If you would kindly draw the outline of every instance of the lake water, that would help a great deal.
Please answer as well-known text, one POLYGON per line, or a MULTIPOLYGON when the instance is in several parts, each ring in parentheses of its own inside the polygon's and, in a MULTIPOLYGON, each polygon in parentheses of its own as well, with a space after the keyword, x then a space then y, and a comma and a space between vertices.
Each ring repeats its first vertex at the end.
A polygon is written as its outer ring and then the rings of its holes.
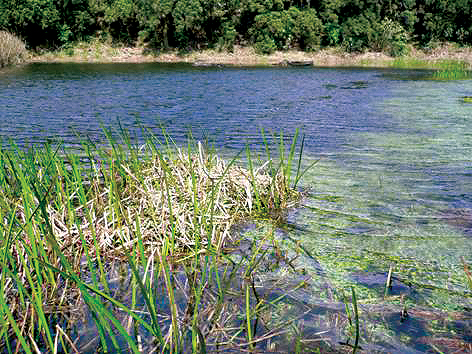
MULTIPOLYGON (((159 134, 162 125, 177 142, 185 142, 189 130, 198 140, 207 138, 226 153, 235 153, 247 144, 257 147, 262 144, 261 129, 276 134, 282 131, 288 140, 299 127, 305 136, 305 163, 321 158, 320 162, 304 176, 302 185, 308 194, 301 207, 289 215, 287 223, 279 232, 280 242, 289 245, 297 239, 307 252, 307 257, 298 260, 312 280, 312 287, 302 304, 317 309, 309 320, 313 322, 328 311, 342 311, 331 306, 335 300, 325 286, 338 291, 355 286, 364 314, 364 348, 403 352, 428 351, 435 345, 444 350, 444 342, 464 347, 472 341, 471 290, 467 288, 462 260, 472 264, 472 105, 462 102, 460 97, 472 94, 472 81, 428 81, 428 71, 364 69, 298 68, 199 68, 183 65, 132 64, 36 64, 0 71, 0 136, 6 146, 10 140, 20 145, 60 139, 68 145, 77 145, 78 135, 104 142, 101 126, 124 127, 139 137, 140 127, 145 127, 159 134), (385 283, 389 267, 393 266, 392 298, 384 303, 385 283), (409 318, 400 320, 400 308, 409 308, 409 318)), ((320 320, 317 329, 331 329, 330 324, 320 320)), ((343 333, 331 333, 332 338, 342 337, 343 333)))

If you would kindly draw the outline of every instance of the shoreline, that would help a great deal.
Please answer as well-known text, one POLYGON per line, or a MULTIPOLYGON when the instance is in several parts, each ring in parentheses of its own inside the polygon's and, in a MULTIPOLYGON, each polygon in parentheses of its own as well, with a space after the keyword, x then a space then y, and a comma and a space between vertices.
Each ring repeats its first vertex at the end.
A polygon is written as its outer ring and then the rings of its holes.
POLYGON ((247 47, 235 46, 233 52, 223 52, 211 49, 196 51, 185 54, 179 54, 176 50, 165 52, 153 52, 144 47, 114 47, 100 43, 81 44, 76 47, 55 52, 48 52, 38 55, 32 54, 25 63, 178 63, 185 63, 197 66, 271 66, 306 65, 318 67, 371 67, 386 68, 390 67, 407 68, 419 68, 432 69, 437 68, 437 64, 444 61, 464 62, 468 68, 472 68, 472 48, 457 48, 451 45, 444 45, 427 53, 413 48, 407 56, 394 58, 378 52, 354 53, 343 52, 336 48, 328 48, 309 53, 295 50, 279 51, 269 55, 257 54, 253 48, 247 47))

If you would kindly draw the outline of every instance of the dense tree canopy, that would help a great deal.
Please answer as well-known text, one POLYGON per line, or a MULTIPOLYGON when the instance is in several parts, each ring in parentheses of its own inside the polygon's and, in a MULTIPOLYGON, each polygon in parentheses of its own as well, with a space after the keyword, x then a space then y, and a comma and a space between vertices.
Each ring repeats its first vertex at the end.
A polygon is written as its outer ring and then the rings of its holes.
POLYGON ((376 50, 398 55, 405 53, 408 43, 423 46, 430 46, 439 41, 453 41, 462 44, 472 44, 472 0, 243 0, 4 0, 0 0, 0 30, 7 30, 21 36, 31 48, 40 47, 55 48, 68 45, 76 40, 86 40, 95 36, 126 44, 132 44, 138 41, 147 43, 156 48, 178 48, 183 50, 210 47, 229 49, 235 44, 252 45, 260 52, 269 53, 277 49, 298 48, 304 50, 315 50, 321 46, 341 46, 348 51, 376 50))

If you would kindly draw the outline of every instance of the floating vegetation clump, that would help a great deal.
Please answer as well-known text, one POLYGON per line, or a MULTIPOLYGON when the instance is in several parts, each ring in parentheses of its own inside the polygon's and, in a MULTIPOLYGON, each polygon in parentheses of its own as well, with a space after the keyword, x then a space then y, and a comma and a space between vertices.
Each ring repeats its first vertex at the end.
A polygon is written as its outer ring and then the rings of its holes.
POLYGON ((82 233, 88 247, 92 247, 95 236, 101 252, 108 254, 113 253, 117 256, 124 257, 123 248, 131 249, 140 242, 146 254, 153 254, 168 238, 174 251, 192 251, 197 247, 210 245, 220 248, 228 238, 230 228, 236 220, 241 220, 275 209, 287 208, 290 200, 296 200, 297 192, 288 190, 282 170, 271 176, 263 167, 252 172, 232 162, 228 163, 216 155, 205 153, 202 145, 198 142, 198 152, 186 153, 179 149, 173 155, 168 157, 158 154, 134 165, 121 161, 119 178, 115 175, 108 176, 106 185, 96 179, 92 185, 98 187, 94 197, 86 201, 86 208, 94 212, 88 216, 81 213, 82 205, 76 209, 76 217, 79 213, 82 220, 68 228, 70 214, 52 207, 48 207, 48 217, 52 220, 54 238, 65 241, 71 239, 79 241, 82 233))
POLYGON ((462 99, 463 102, 466 103, 472 103, 472 96, 463 96, 462 99))
MULTIPOLYGON (((300 197, 294 188, 302 174, 299 167, 293 181, 291 173, 298 131, 286 157, 282 138, 279 148, 280 157, 277 164, 270 159, 256 169, 247 148, 247 168, 242 167, 240 160, 224 161, 198 143, 195 148, 181 149, 149 140, 143 147, 134 146, 126 138, 124 147, 110 139, 112 150, 96 149, 89 143, 84 144, 82 154, 72 153, 47 145, 43 148, 24 151, 18 148, 2 149, 0 153, 0 257, 1 267, 0 292, 0 351, 78 351, 74 344, 81 341, 74 329, 75 323, 83 321, 85 308, 91 314, 96 330, 94 350, 119 351, 124 346, 132 352, 139 352, 143 334, 150 347, 165 351, 181 351, 189 318, 193 341, 189 344, 195 351, 206 344, 198 329, 206 320, 205 311, 214 311, 214 324, 206 329, 209 333, 216 328, 226 301, 229 284, 221 284, 220 274, 225 252, 222 248, 230 238, 231 227, 235 222, 257 217, 275 220, 300 197), (119 264, 126 264, 131 293, 129 299, 121 299, 110 284, 110 269, 119 264), (174 285, 181 273, 189 277, 189 288, 185 292, 187 307, 184 314, 179 310, 174 285), (199 309, 199 301, 204 298, 209 309, 199 309), (183 271, 174 271, 179 262, 185 265, 183 271), (115 337, 118 332, 124 343, 119 343, 115 337), (135 334, 130 334, 131 326, 135 326, 135 334), (209 278, 217 277, 216 286, 209 278), (208 294, 205 289, 215 288, 208 294)), ((263 256, 258 248, 248 266, 254 269, 254 259, 263 256)), ((250 343, 254 337, 243 335, 250 343)), ((239 313, 235 311, 234 318, 236 324, 239 313)), ((232 271, 229 282, 235 281, 232 271)), ((254 301, 247 298, 247 307, 254 301)))

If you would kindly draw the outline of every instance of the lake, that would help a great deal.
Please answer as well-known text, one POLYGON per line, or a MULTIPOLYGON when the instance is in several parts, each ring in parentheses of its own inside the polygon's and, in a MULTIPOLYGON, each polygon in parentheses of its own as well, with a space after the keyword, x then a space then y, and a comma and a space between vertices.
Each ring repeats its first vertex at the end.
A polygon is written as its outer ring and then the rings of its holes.
POLYGON ((343 290, 348 294, 354 285, 362 309, 364 348, 370 351, 422 352, 445 343, 461 348, 472 343, 472 292, 467 286, 462 259, 472 264, 472 104, 464 103, 461 97, 472 94, 472 81, 431 81, 429 71, 409 70, 338 68, 214 68, 156 64, 33 64, 0 71, 0 135, 4 146, 14 143, 23 146, 51 141, 63 141, 65 145, 76 146, 81 137, 104 143, 102 126, 127 129, 139 140, 142 127, 159 135, 163 126, 177 144, 185 143, 190 131, 196 139, 208 140, 226 155, 234 155, 247 144, 255 148, 262 147, 262 129, 269 135, 282 133, 288 142, 299 127, 305 137, 304 164, 321 159, 303 178, 301 185, 306 194, 301 206, 288 214, 286 222, 278 232, 281 244, 293 245, 295 239, 307 252, 297 260, 310 278, 311 289, 298 294, 304 299, 293 302, 313 310, 302 319, 319 332, 325 331, 328 338, 339 341, 346 334, 333 330, 331 315, 344 311, 340 297, 343 290), (392 269, 392 284, 388 299, 383 299, 388 271, 392 269), (402 317, 402 309, 408 309, 408 316, 402 317))

